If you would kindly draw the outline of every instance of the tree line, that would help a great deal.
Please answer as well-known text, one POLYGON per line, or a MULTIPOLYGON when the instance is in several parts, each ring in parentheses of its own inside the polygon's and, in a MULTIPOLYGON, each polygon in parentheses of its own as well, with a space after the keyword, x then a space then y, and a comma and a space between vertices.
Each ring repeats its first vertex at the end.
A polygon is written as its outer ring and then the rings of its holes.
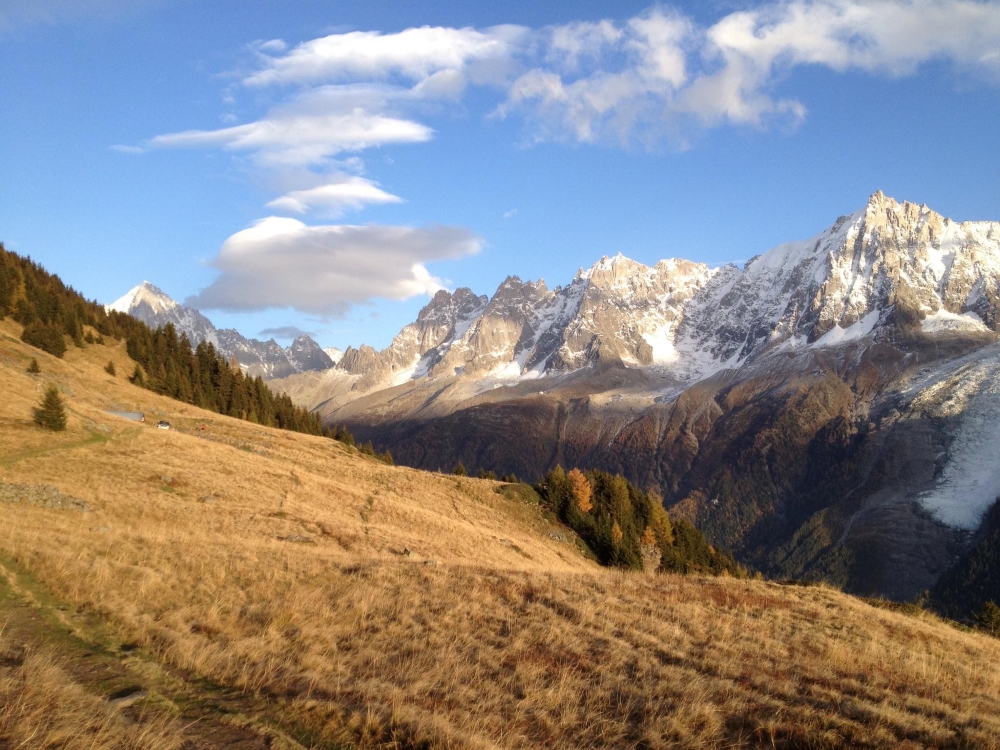
MULTIPOLYGON (((91 301, 30 259, 8 251, 0 243, 0 321, 9 316, 23 326, 22 340, 60 358, 65 354, 67 336, 74 346, 82 347, 89 343, 103 343, 104 336, 125 341, 128 354, 137 364, 129 380, 141 387, 208 410, 271 427, 330 437, 353 446, 353 438, 344 430, 332 431, 324 427, 318 415, 294 404, 286 394, 275 394, 261 378, 246 376, 235 362, 228 362, 211 343, 203 342, 194 347, 184 334, 179 335, 171 323, 155 330, 124 312, 108 311, 96 301, 91 301)), ((391 455, 376 455, 382 461, 391 461, 391 455)))

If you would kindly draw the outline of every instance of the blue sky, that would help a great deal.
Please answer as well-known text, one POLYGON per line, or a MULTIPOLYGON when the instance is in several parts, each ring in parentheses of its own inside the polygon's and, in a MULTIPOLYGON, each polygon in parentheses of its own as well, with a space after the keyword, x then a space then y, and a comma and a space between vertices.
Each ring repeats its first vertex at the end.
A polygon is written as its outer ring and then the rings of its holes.
POLYGON ((218 326, 234 326, 248 336, 288 326, 311 332, 323 346, 385 345, 441 285, 491 294, 507 274, 565 284, 579 268, 618 251, 645 263, 676 256, 710 263, 739 262, 784 241, 811 236, 862 204, 874 190, 926 204, 956 219, 1000 219, 1000 4, 934 0, 663 3, 631 2, 256 2, 173 0, 0 0, 0 238, 9 249, 32 256, 88 296, 108 303, 145 278, 179 299, 192 299, 218 326))

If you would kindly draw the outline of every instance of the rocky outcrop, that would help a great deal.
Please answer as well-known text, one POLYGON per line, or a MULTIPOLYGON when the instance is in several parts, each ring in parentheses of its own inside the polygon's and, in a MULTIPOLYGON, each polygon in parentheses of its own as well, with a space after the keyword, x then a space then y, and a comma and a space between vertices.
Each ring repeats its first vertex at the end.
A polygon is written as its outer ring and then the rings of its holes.
POLYGON ((284 354, 290 364, 296 372, 321 371, 333 367, 334 363, 330 356, 308 335, 301 335, 293 341, 291 345, 284 350, 284 354))
POLYGON ((31 505, 58 510, 74 510, 88 512, 92 509, 85 501, 66 494, 54 487, 48 485, 19 483, 0 483, 0 502, 31 505))

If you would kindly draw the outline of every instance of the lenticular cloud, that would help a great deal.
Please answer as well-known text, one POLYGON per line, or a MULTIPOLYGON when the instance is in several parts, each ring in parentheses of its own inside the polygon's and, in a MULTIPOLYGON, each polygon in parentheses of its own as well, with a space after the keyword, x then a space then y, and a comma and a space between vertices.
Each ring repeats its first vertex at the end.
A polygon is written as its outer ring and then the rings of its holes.
POLYGON ((221 272, 219 277, 187 303, 200 308, 251 311, 273 308, 293 308, 306 313, 327 316, 342 316, 353 305, 366 303, 374 298, 403 299, 422 294, 432 294, 443 287, 443 282, 426 270, 426 262, 465 257, 479 252, 481 242, 467 229, 451 227, 432 227, 327 225, 311 226, 292 218, 268 217, 228 238, 211 265, 221 272))

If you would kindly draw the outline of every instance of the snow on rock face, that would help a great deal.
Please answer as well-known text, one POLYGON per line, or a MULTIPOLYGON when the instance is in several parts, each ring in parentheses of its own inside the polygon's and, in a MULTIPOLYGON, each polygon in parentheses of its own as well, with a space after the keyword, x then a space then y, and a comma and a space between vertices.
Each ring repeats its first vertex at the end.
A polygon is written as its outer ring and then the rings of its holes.
POLYGON ((324 350, 308 335, 302 335, 296 338, 293 342, 284 352, 286 357, 296 372, 314 371, 322 371, 333 367, 334 363, 324 350))
POLYGON ((958 315, 972 312, 994 329, 1000 300, 1000 224, 987 222, 954 223, 923 206, 897 202, 878 191, 864 208, 849 216, 841 217, 831 228, 809 240, 784 244, 748 262, 742 272, 732 268, 725 272, 687 307, 679 335, 686 340, 684 348, 709 353, 714 361, 745 360, 767 348, 798 337, 823 347, 874 333, 896 307, 958 315))
POLYGON ((840 217, 831 227, 809 240, 786 243, 750 260, 742 270, 731 265, 715 269, 683 259, 663 260, 650 267, 617 254, 579 272, 569 285, 549 290, 544 283, 508 277, 489 300, 464 289, 438 292, 414 323, 404 328, 388 349, 341 361, 339 366, 362 376, 354 388, 368 390, 427 377, 453 376, 513 380, 571 371, 601 363, 618 363, 628 367, 660 366, 682 380, 694 381, 725 368, 734 368, 778 347, 831 347, 877 335, 899 309, 915 313, 925 332, 1000 329, 1000 224, 987 222, 954 223, 923 206, 896 202, 879 191, 856 213, 840 217))
POLYGON ((438 291, 427 306, 420 311, 417 321, 404 327, 387 348, 379 352, 363 344, 359 350, 349 346, 336 366, 347 372, 361 376, 354 386, 356 391, 365 391, 377 387, 389 387, 402 384, 413 378, 426 375, 432 366, 444 356, 451 344, 467 331, 472 321, 482 314, 488 301, 485 296, 477 296, 466 288, 459 288, 453 294, 443 290, 438 291))
POLYGON ((333 362, 310 337, 302 336, 285 350, 273 339, 265 342, 246 338, 234 329, 217 330, 210 320, 195 309, 182 306, 157 287, 145 281, 105 308, 129 314, 155 329, 171 323, 179 334, 186 334, 193 347, 204 341, 211 343, 227 359, 235 357, 242 369, 250 375, 271 379, 309 370, 323 370, 333 366, 333 362))
POLYGON ((913 409, 924 411, 934 417, 958 420, 947 452, 946 460, 935 487, 918 498, 922 504, 942 522, 952 527, 971 531, 978 527, 984 513, 1000 495, 1000 463, 996 459, 996 447, 1000 442, 1000 352, 991 346, 991 352, 925 386, 913 403, 913 409))
POLYGON ((106 310, 129 314, 155 329, 172 323, 179 334, 186 334, 193 346, 205 340, 217 346, 219 342, 215 326, 197 310, 182 306, 157 287, 145 281, 109 305, 105 305, 106 310))
POLYGON ((180 306, 161 290, 147 281, 143 281, 140 285, 136 286, 123 296, 109 305, 104 306, 106 310, 127 313, 144 305, 154 314, 162 314, 176 309, 180 306))

